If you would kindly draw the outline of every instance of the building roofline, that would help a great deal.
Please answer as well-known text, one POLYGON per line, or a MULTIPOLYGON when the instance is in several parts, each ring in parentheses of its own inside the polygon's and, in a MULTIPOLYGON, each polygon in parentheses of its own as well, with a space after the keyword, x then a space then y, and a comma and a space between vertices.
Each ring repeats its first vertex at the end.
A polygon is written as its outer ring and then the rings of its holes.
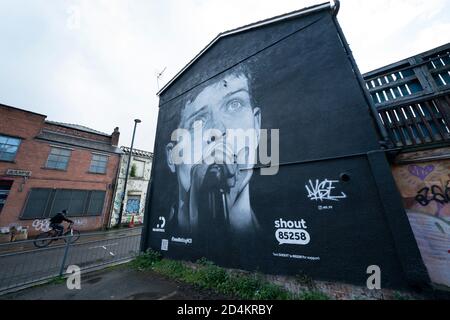
POLYGON ((46 115, 42 114, 27 110, 21 108, 15 107, 1 103, 0 102, 0 106, 3 107, 12 109, 25 112, 44 117, 45 118, 48 116, 46 115))
POLYGON ((444 50, 450 50, 450 42, 445 44, 437 47, 417 54, 397 61, 370 71, 363 74, 364 79, 373 77, 380 73, 382 73, 390 69, 396 68, 401 65, 408 63, 408 60, 419 56, 424 57, 429 56, 444 50))
POLYGON ((113 135, 105 133, 80 125, 65 123, 47 120, 46 119, 45 123, 62 127, 74 130, 81 131, 92 134, 94 134, 107 137, 111 137, 113 135))
POLYGON ((171 86, 186 70, 190 67, 210 48, 217 42, 222 38, 239 33, 264 26, 274 23, 290 19, 320 11, 330 9, 334 11, 335 15, 339 9, 340 5, 339 0, 332 0, 325 3, 319 4, 284 14, 270 18, 246 25, 220 33, 203 49, 186 65, 167 83, 164 86, 164 87, 157 92, 157 96, 159 96, 171 86))
MULTIPOLYGON (((142 150, 134 148, 133 149, 133 155, 138 156, 144 157, 153 158, 153 152, 142 150)), ((130 148, 131 147, 121 146, 120 148, 124 154, 129 154, 130 148)))

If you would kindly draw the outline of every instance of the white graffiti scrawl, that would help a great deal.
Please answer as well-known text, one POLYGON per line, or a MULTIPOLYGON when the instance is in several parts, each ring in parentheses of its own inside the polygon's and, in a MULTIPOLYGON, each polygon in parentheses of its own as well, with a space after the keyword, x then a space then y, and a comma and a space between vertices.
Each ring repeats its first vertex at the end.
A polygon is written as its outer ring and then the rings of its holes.
POLYGON ((322 201, 326 200, 333 201, 337 201, 347 198, 347 195, 343 192, 341 192, 341 195, 332 195, 332 190, 336 188, 332 185, 340 181, 326 179, 320 182, 317 178, 314 185, 313 180, 309 180, 309 186, 305 185, 306 189, 308 193, 308 198, 312 201, 322 201))
POLYGON ((50 230, 50 219, 45 219, 41 220, 37 219, 33 221, 32 226, 37 231, 39 231, 46 232, 50 230))

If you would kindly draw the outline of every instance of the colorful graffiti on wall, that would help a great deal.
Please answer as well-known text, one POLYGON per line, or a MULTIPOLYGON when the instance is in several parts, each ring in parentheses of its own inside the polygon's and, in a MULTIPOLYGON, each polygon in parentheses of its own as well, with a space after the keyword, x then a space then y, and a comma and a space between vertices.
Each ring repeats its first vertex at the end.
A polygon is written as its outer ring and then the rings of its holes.
MULTIPOLYGON (((401 193, 411 226, 430 277, 433 283, 450 287, 450 160, 439 160, 430 162, 420 162, 395 166, 393 168, 394 177, 401 193)), ((423 158, 435 154, 450 154, 450 149, 442 149, 401 156, 403 161, 423 158)))

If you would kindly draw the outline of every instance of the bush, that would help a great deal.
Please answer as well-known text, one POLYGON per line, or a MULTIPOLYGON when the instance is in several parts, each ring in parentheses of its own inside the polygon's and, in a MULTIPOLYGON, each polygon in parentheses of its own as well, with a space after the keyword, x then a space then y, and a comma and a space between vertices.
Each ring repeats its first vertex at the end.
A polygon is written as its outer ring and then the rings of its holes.
POLYGON ((228 275, 225 269, 221 268, 217 266, 212 263, 204 264, 203 263, 202 267, 197 270, 199 284, 204 287, 212 289, 215 288, 228 281, 228 275))
POLYGON ((155 271, 166 276, 179 280, 183 280, 185 277, 187 273, 189 268, 185 266, 182 262, 173 260, 167 260, 165 259, 160 261, 154 265, 154 271, 155 271))
POLYGON ((145 252, 140 254, 130 263, 132 267, 133 267, 139 270, 148 270, 152 269, 152 268, 156 262, 161 261, 162 257, 160 253, 149 249, 145 252))
POLYGON ((136 174, 137 168, 135 164, 132 164, 130 172, 130 177, 136 177, 136 174))

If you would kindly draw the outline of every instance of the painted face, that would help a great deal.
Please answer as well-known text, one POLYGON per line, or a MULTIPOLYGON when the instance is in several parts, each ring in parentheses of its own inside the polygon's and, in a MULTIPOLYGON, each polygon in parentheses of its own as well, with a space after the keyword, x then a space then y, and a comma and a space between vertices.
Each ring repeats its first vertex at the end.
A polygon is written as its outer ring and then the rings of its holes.
MULTIPOLYGON (((203 155, 212 148, 217 148, 225 152, 224 159, 235 159, 238 164, 230 165, 231 161, 227 161, 227 167, 230 178, 230 187, 236 193, 243 189, 250 179, 252 170, 238 170, 243 167, 248 168, 252 166, 248 164, 251 152, 256 153, 257 144, 236 144, 230 143, 231 139, 227 139, 227 129, 239 129, 243 130, 254 129, 259 135, 260 123, 260 110, 252 105, 249 89, 248 80, 243 74, 232 74, 204 88, 195 99, 187 103, 182 113, 182 119, 180 123, 180 128, 188 130, 192 139, 191 144, 194 145, 194 131, 201 128, 204 135, 201 143, 203 155)), ((187 193, 191 188, 193 176, 193 167, 197 164, 181 164, 176 166, 176 170, 180 184, 187 193)), ((204 173, 208 165, 201 164, 202 169, 198 170, 198 175, 204 173)), ((196 157, 194 148, 192 148, 192 160, 205 157, 196 157)))

